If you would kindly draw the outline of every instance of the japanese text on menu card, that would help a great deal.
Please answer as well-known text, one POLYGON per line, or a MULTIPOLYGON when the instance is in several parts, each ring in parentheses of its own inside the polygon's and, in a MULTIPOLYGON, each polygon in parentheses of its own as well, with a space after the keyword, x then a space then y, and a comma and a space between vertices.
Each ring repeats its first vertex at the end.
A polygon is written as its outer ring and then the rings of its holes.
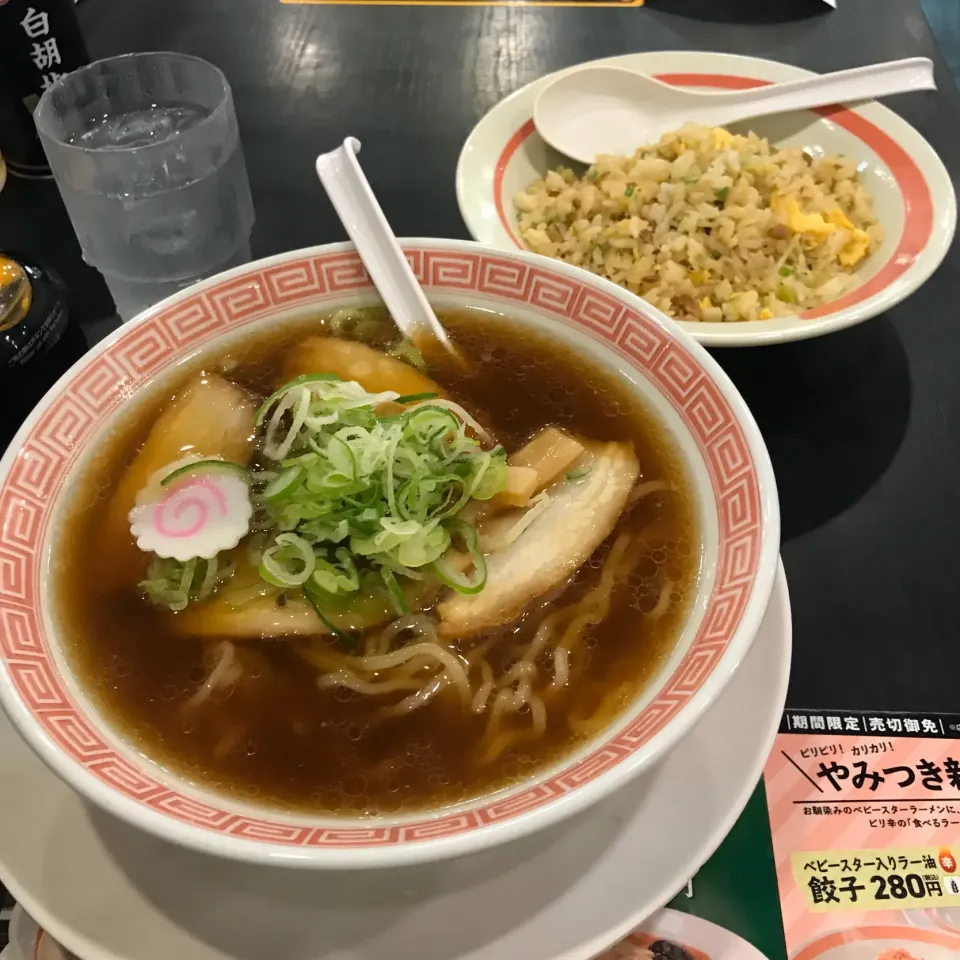
POLYGON ((788 710, 764 772, 788 957, 806 956, 818 938, 862 939, 864 929, 903 930, 904 948, 925 929, 928 942, 954 944, 960 957, 960 717, 937 715, 875 714, 788 710))

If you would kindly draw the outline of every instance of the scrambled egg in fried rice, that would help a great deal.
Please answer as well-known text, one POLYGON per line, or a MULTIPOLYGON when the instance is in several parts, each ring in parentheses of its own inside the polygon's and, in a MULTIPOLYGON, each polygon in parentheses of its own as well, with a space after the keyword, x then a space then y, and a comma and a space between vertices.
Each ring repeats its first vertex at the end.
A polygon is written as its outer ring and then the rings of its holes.
POLYGON ((835 299, 858 283, 852 271, 882 243, 883 231, 874 214, 872 199, 861 184, 856 163, 842 156, 813 157, 799 148, 776 150, 757 134, 735 135, 723 129, 689 125, 663 136, 657 145, 640 148, 632 157, 600 156, 581 178, 565 167, 550 172, 514 198, 521 239, 530 250, 586 268, 625 287, 679 320, 713 322, 763 320, 790 314, 835 299))

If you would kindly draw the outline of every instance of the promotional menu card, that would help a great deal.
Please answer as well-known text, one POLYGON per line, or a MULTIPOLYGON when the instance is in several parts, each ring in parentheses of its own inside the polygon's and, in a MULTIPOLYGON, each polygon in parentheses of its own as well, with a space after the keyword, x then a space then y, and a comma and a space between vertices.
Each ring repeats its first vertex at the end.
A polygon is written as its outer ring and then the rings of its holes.
POLYGON ((790 710, 785 714, 779 735, 765 769, 765 782, 787 954, 793 960, 954 960, 960 955, 960 716, 790 710))
POLYGON ((960 960, 960 716, 792 710, 786 712, 760 786, 722 846, 669 906, 605 956, 609 960, 960 960))

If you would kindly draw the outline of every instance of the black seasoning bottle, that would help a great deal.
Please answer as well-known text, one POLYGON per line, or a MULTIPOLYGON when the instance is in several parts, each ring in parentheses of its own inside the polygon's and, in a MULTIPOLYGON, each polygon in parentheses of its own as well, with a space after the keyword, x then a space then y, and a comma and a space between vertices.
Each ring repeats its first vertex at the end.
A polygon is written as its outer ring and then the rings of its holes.
POLYGON ((50 169, 34 125, 32 114, 42 94, 62 76, 90 62, 77 19, 74 0, 0 0, 0 153, 4 154, 9 172, 30 177, 50 176, 50 169))
POLYGON ((69 320, 66 286, 58 274, 48 267, 30 258, 0 252, 0 452, 5 448, 29 412, 49 388, 85 352, 86 344, 81 330, 69 320))

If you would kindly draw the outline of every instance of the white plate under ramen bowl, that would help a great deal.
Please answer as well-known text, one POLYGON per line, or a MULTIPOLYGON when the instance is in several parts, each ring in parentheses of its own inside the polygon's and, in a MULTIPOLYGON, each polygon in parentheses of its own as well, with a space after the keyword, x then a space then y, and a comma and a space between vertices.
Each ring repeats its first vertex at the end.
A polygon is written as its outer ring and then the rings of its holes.
POLYGON ((27 420, 0 464, 0 702, 27 742, 55 772, 88 799, 132 824, 186 846, 248 861, 325 868, 382 866, 440 859, 496 845, 549 825, 592 804, 646 769, 682 738, 725 686, 750 647, 772 592, 779 545, 779 513, 772 467, 756 424, 735 388, 712 358, 667 318, 613 284, 562 264, 520 252, 504 253, 464 241, 408 240, 403 243, 409 261, 435 308, 478 307, 508 315, 517 323, 540 328, 590 354, 638 392, 673 436, 686 462, 699 514, 703 544, 699 589, 676 648, 647 689, 603 735, 538 775, 480 799, 417 814, 362 819, 299 815, 219 795, 145 758, 100 714, 75 677, 64 652, 49 571, 73 477, 121 417, 136 416, 137 400, 168 391, 182 366, 204 352, 222 353, 232 338, 302 315, 322 315, 342 306, 377 300, 369 278, 351 245, 332 245, 297 251, 247 265, 202 282, 152 308, 99 344, 55 385, 27 420))
MULTIPOLYGON (((762 118, 736 126, 738 130, 752 129, 779 147, 799 146, 821 154, 841 154, 859 161, 863 184, 874 198, 876 214, 885 231, 884 243, 856 269, 857 286, 830 303, 794 315, 767 320, 730 323, 679 323, 700 342, 710 347, 759 345, 816 337, 857 324, 893 307, 921 286, 936 270, 949 248, 956 226, 956 199, 950 176, 931 145, 898 115, 875 101, 762 118)), ((474 128, 461 151, 456 174, 456 188, 461 214, 471 235, 480 242, 507 250, 521 248, 513 197, 558 164, 571 164, 542 141, 533 127, 533 105, 540 90, 565 70, 527 85, 495 106, 474 128)), ((774 61, 724 54, 686 51, 631 54, 595 61, 636 70, 671 84, 708 91, 743 89, 810 76, 811 72, 774 61)))

